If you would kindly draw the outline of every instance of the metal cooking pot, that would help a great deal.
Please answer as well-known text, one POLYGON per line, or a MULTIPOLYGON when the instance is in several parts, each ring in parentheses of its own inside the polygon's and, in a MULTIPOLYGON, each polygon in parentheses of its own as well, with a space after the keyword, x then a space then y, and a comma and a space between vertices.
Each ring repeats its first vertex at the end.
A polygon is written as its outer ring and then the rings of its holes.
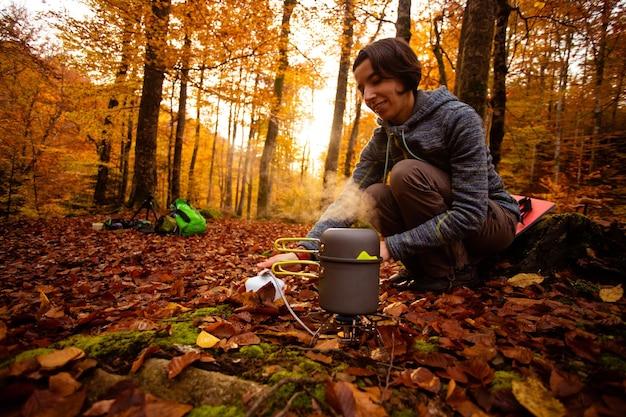
POLYGON ((379 251, 380 245, 377 233, 371 229, 345 228, 330 228, 324 232, 319 239, 288 238, 278 239, 275 243, 276 249, 283 252, 311 252, 317 255, 319 262, 302 260, 277 262, 271 267, 275 275, 298 275, 308 277, 316 277, 315 273, 305 272, 292 272, 282 268, 287 265, 319 265, 319 282, 318 286, 320 307, 334 314, 350 315, 371 314, 376 312, 378 307, 379 285, 379 271, 381 260, 379 251), (305 240, 318 242, 319 249, 311 251, 304 249, 287 247, 288 242, 300 242, 305 240))

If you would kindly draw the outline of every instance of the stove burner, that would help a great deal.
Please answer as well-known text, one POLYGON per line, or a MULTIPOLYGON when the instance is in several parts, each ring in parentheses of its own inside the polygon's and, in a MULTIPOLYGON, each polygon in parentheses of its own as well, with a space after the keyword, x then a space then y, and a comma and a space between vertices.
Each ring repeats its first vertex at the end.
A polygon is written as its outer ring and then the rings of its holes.
POLYGON ((326 338, 335 336, 338 337, 341 344, 349 346, 363 345, 368 338, 375 336, 378 344, 382 346, 382 338, 377 327, 376 322, 388 317, 377 315, 343 315, 339 314, 334 316, 330 316, 326 322, 322 323, 316 332, 311 342, 311 346, 314 346, 320 338, 326 338))

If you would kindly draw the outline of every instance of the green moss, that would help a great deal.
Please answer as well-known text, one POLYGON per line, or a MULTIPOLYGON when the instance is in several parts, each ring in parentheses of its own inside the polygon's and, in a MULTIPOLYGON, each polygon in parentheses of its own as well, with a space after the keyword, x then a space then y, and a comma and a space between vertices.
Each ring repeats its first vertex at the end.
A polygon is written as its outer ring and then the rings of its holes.
POLYGON ((212 406, 202 405, 204 406, 197 407, 191 410, 187 417, 241 417, 245 416, 245 412, 241 409, 236 407, 230 406, 212 406))
POLYGON ((595 284, 591 282, 581 279, 577 279, 575 280, 570 280, 570 283, 573 289, 579 294, 594 297, 599 293, 599 287, 595 284))
POLYGON ((417 415, 414 411, 407 409, 401 409, 403 410, 399 410, 393 411, 391 417, 416 417, 417 415))
MULTIPOLYGON (((281 386, 274 394, 269 403, 269 409, 274 410, 284 406, 298 389, 301 393, 293 402, 291 408, 294 410, 304 410, 306 411, 311 409, 311 396, 304 391, 295 383, 288 383, 281 386)), ((275 373, 270 377, 269 382, 275 384, 286 378, 299 379, 308 377, 309 374, 282 370, 275 373)), ((318 384, 309 390, 314 398, 321 402, 325 402, 325 388, 323 384, 318 384)))
POLYGON ((432 343, 422 340, 416 339, 413 343, 413 350, 424 353, 430 353, 438 351, 438 347, 432 343))
POLYGON ((202 308, 184 313, 172 318, 164 320, 166 322, 179 322, 192 321, 193 319, 211 316, 229 317, 232 313, 232 307, 226 304, 222 304, 214 307, 208 307, 202 308))
POLYGON ((243 346, 239 351, 240 356, 253 359, 256 358, 262 358, 265 354, 265 353, 261 346, 257 345, 252 345, 250 346, 243 346))
POLYGON ((155 331, 123 331, 119 332, 105 333, 98 335, 75 335, 65 340, 56 343, 54 347, 62 348, 72 346, 82 349, 88 355, 95 358, 123 355, 134 356, 151 343, 154 339, 155 335, 155 331))
POLYGON ((200 332, 198 328, 190 322, 182 322, 178 323, 171 323, 170 335, 158 338, 155 343, 159 346, 166 348, 176 344, 179 345, 195 345, 197 337, 200 332))
POLYGON ((46 348, 36 348, 19 353, 19 354, 0 363, 0 369, 7 367, 13 363, 17 363, 37 356, 52 352, 54 349, 46 348))
POLYGON ((606 354, 601 355, 600 359, 600 363, 603 368, 613 371, 618 372, 621 374, 626 375, 626 361, 614 355, 604 353, 606 354))
POLYGON ((512 381, 521 381, 522 379, 520 375, 515 372, 509 371, 496 371, 494 375, 494 379, 491 384, 491 388, 492 392, 504 390, 512 390, 512 381))

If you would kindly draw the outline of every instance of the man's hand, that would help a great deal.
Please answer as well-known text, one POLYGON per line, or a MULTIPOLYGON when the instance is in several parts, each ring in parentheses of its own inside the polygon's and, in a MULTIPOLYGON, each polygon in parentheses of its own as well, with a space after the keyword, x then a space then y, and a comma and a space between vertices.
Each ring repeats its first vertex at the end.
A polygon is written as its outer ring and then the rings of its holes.
POLYGON ((384 262, 391 259, 391 256, 387 247, 385 240, 383 239, 380 243, 380 256, 384 262))
POLYGON ((290 252, 288 253, 283 253, 275 255, 263 261, 258 263, 256 266, 262 269, 271 268, 274 263, 281 261, 294 260, 299 259, 295 253, 290 252))

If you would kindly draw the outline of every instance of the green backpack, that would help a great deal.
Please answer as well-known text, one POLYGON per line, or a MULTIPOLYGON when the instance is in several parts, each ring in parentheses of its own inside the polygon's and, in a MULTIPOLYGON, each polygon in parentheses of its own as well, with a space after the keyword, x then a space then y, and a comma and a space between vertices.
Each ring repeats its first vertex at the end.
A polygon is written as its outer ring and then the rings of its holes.
POLYGON ((206 232, 206 221, 204 217, 184 199, 179 198, 172 204, 173 214, 177 224, 179 233, 184 236, 190 236, 196 234, 202 234, 206 232))

